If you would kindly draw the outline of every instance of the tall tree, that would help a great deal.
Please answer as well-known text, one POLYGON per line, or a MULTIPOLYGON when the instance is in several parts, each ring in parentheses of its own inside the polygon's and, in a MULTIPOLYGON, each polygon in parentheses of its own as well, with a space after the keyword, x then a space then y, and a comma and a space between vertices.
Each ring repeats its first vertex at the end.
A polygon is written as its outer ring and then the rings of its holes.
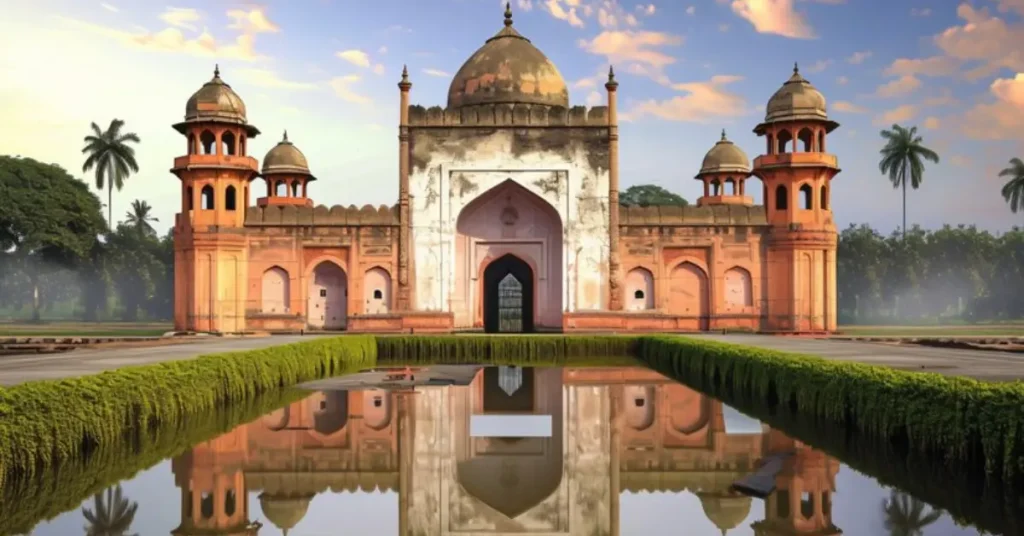
POLYGON ((125 121, 115 118, 104 132, 95 122, 91 123, 92 134, 83 138, 86 144, 81 151, 88 155, 83 165, 83 173, 95 169, 95 182, 97 189, 101 190, 106 186, 108 193, 108 226, 113 230, 112 211, 112 195, 114 187, 120 192, 130 174, 139 172, 139 167, 135 158, 135 151, 128 143, 140 143, 140 138, 134 133, 122 133, 125 121))
POLYGON ((655 185, 635 185, 630 187, 621 194, 619 199, 620 205, 629 206, 643 206, 662 205, 685 206, 689 203, 684 198, 662 187, 655 185))
POLYGON ((1001 194, 1009 205, 1012 212, 1024 211, 1024 162, 1019 158, 1012 158, 1010 161, 1010 166, 1000 171, 999 176, 1008 178, 1008 180, 1001 190, 1001 194))
POLYGON ((60 166, 44 164, 31 159, 0 155, 0 254, 8 258, 6 264, 21 271, 28 288, 32 290, 33 320, 39 320, 40 296, 40 284, 49 273, 61 269, 78 269, 86 260, 98 240, 98 235, 105 231, 99 199, 90 192, 86 184, 73 178, 60 166))
POLYGON ((881 507, 884 518, 884 526, 891 536, 922 536, 924 528, 938 520, 943 512, 939 510, 929 510, 925 503, 905 493, 893 490, 887 500, 883 500, 881 507))
POLYGON ((127 225, 133 228, 143 235, 148 236, 156 236, 156 231, 149 222, 159 222, 158 218, 151 216, 152 208, 147 201, 137 199, 132 202, 130 211, 126 215, 126 221, 127 225))
POLYGON ((127 536, 133 522, 138 506, 137 502, 127 500, 123 495, 122 487, 118 485, 108 489, 103 493, 94 494, 94 501, 93 510, 83 508, 82 513, 88 523, 85 527, 85 536, 127 536))
POLYGON ((903 219, 902 232, 905 237, 907 227, 906 220, 906 207, 907 185, 908 179, 913 189, 918 189, 923 182, 924 172, 924 159, 938 164, 939 160, 938 154, 923 145, 923 138, 917 134, 917 126, 907 129, 895 123, 890 130, 884 130, 880 133, 882 138, 886 140, 886 144, 880 151, 882 157, 879 163, 879 168, 882 174, 887 175, 894 188, 903 188, 903 219))

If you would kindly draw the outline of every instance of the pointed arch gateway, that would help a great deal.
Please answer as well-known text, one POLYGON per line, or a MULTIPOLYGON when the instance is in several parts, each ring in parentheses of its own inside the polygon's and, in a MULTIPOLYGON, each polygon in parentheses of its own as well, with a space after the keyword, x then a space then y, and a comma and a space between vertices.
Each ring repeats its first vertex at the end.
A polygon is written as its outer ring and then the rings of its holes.
POLYGON ((563 224, 559 213, 551 203, 510 178, 483 192, 468 202, 458 213, 454 258, 454 281, 451 298, 457 328, 482 328, 488 332, 531 332, 544 327, 561 328, 563 305, 563 224))

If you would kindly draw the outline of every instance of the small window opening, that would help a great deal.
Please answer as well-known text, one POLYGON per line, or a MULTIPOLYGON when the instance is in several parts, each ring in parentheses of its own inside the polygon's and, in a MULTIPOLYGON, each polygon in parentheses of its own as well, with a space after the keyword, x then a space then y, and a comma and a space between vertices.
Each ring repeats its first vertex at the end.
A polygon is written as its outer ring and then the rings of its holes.
POLYGON ((644 299, 644 291, 642 290, 636 290, 634 293, 634 299, 644 299))

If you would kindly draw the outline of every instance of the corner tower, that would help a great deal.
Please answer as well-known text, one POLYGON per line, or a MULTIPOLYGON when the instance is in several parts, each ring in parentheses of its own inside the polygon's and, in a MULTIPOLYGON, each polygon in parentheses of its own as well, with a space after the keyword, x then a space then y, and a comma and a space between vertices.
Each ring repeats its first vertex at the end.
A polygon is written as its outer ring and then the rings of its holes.
POLYGON ((244 332, 247 271, 247 243, 243 228, 250 181, 259 174, 258 162, 247 154, 248 140, 258 135, 260 131, 247 122, 245 105, 241 99, 220 77, 219 67, 215 69, 213 78, 202 86, 187 102, 184 121, 172 126, 187 139, 185 156, 176 157, 171 171, 181 180, 181 212, 176 215, 174 231, 175 259, 175 329, 180 331, 227 332, 244 332))
POLYGON ((768 285, 764 329, 768 331, 829 332, 836 330, 836 259, 837 235, 830 204, 830 182, 839 171, 836 156, 826 153, 826 137, 840 125, 827 117, 825 97, 799 74, 798 66, 794 66, 793 74, 767 103, 765 120, 753 132, 766 138, 766 153, 755 159, 752 173, 763 181, 767 221, 770 226, 766 250, 768 285))
POLYGON ((788 437, 776 430, 769 430, 764 439, 765 454, 792 453, 784 462, 782 469, 775 478, 775 490, 764 501, 765 512, 763 519, 752 524, 755 536, 841 536, 843 531, 834 525, 832 517, 832 506, 836 477, 840 468, 838 460, 788 437))
POLYGON ((700 171, 695 178, 703 182, 703 196, 697 200, 697 205, 702 206, 728 204, 751 206, 753 202, 752 198, 746 195, 746 181, 750 175, 750 164, 746 153, 727 138, 724 128, 721 134, 721 138, 705 156, 700 171))
POLYGON ((257 536, 262 524, 249 520, 248 491, 243 470, 247 444, 247 431, 244 425, 222 436, 196 446, 190 451, 172 460, 172 471, 176 485, 181 493, 181 520, 179 526, 170 533, 174 536, 257 536))

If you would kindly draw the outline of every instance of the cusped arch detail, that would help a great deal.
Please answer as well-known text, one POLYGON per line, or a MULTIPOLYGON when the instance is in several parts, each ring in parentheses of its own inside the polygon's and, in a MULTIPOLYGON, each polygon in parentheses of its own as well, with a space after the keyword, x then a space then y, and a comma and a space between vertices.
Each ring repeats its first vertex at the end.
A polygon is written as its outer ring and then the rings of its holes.
MULTIPOLYGON (((558 207, 544 196, 509 178, 479 193, 461 207, 456 218, 456 224, 457 232, 469 235, 473 234, 462 227, 464 215, 476 213, 476 209, 497 197, 516 194, 521 195, 538 207, 547 216, 556 220, 560 228, 564 228, 564 222, 562 216, 559 212, 558 207)), ((515 221, 507 221, 519 215, 510 212, 506 214, 504 211, 496 215, 505 225, 515 225, 515 221)))
POLYGON ((736 265, 728 269, 724 273, 724 300, 726 305, 736 307, 749 307, 753 306, 753 279, 750 271, 742 266, 736 265))

